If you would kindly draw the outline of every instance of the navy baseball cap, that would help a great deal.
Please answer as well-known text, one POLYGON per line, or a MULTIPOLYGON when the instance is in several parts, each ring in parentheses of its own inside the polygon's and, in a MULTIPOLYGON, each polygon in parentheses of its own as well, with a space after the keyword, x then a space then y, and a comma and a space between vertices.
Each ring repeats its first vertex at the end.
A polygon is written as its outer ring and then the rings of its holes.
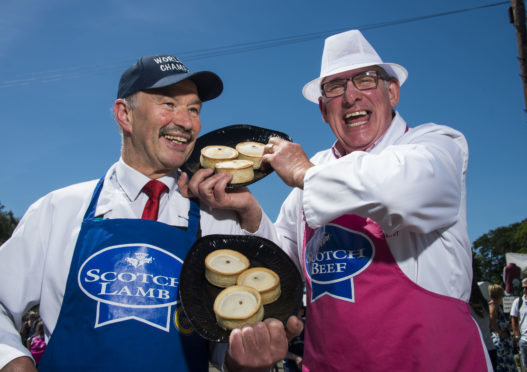
POLYGON ((202 101, 205 101, 213 99, 220 95, 223 89, 223 84, 219 76, 212 72, 208 71, 203 71, 191 73, 187 67, 177 58, 170 55, 143 56, 133 65, 128 68, 122 75, 120 80, 117 94, 117 98, 125 98, 139 91, 144 90, 166 87, 180 82, 187 79, 191 80, 196 84, 198 91, 198 95, 202 101))

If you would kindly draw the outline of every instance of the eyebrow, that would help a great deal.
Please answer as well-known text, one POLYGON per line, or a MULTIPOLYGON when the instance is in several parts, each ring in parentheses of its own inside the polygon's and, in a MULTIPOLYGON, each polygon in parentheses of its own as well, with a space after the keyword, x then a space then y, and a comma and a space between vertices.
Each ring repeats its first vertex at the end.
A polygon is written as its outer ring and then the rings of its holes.
MULTIPOLYGON (((154 96, 157 101, 161 100, 164 98, 168 98, 176 100, 178 100, 178 97, 182 94, 178 94, 174 95, 170 94, 168 89, 160 88, 156 88, 158 89, 154 89, 150 90, 150 94, 154 96)), ((191 105, 198 105, 202 106, 203 103, 199 97, 188 103, 191 105)))
POLYGON ((389 78, 389 75, 381 68, 375 68, 373 65, 371 69, 367 69, 363 71, 354 73, 354 74, 348 77, 343 76, 330 78, 331 77, 326 77, 322 80, 321 85, 322 85, 329 82, 338 80, 349 79, 357 75, 367 72, 371 71, 375 71, 379 73, 381 77, 384 77, 389 78))
POLYGON ((203 103, 199 97, 198 98, 191 102, 189 103, 192 105, 194 104, 202 106, 203 104, 203 103))

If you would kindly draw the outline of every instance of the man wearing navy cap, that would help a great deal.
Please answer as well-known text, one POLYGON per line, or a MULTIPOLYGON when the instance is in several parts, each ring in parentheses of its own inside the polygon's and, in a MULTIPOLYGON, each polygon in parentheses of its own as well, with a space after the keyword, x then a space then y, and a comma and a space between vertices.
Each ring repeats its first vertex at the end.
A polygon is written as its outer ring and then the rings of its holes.
MULTIPOLYGON (((18 331, 23 314, 36 304, 40 304, 40 315, 45 325, 47 348, 38 367, 40 371, 208 371, 209 345, 192 330, 178 302, 179 273, 186 253, 199 236, 213 234, 252 234, 268 237, 272 224, 251 199, 249 191, 238 193, 236 200, 246 200, 241 204, 231 203, 233 210, 201 209, 197 201, 182 197, 179 184, 186 187, 186 177, 179 177, 179 168, 189 157, 201 128, 200 117, 202 102, 216 98, 222 92, 223 84, 216 74, 206 71, 192 73, 175 57, 168 54, 141 58, 122 74, 114 107, 114 115, 122 136, 121 158, 100 179, 69 186, 44 196, 29 208, 11 237, 0 249, 0 371, 35 371, 29 352, 21 343, 18 331)), ((283 358, 287 350, 286 332, 282 323, 274 319, 231 332, 229 349, 225 360, 231 371, 247 367, 266 367, 283 358)), ((288 323, 289 329, 298 334, 302 326, 295 317, 288 323)), ((221 354, 215 361, 221 367, 223 358, 221 354)), ((225 186, 229 179, 221 179, 225 186)))

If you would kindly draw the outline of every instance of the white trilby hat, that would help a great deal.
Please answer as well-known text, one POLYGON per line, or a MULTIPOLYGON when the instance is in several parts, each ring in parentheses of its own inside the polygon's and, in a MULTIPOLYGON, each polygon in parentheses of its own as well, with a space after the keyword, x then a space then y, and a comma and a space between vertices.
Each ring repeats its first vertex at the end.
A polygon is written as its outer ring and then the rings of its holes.
POLYGON ((321 95, 320 84, 323 78, 342 72, 374 65, 382 67, 390 77, 395 77, 402 86, 408 75, 407 70, 400 65, 392 63, 384 63, 378 54, 365 38, 359 30, 350 30, 326 38, 322 57, 320 77, 316 78, 305 85, 302 90, 304 97, 310 101, 318 104, 318 99, 321 95))

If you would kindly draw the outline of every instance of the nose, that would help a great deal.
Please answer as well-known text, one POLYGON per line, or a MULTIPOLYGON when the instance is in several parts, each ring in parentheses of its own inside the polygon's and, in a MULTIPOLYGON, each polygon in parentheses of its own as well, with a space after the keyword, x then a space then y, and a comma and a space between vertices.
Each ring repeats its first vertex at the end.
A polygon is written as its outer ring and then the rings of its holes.
POLYGON ((193 127, 193 123, 195 119, 192 114, 187 108, 183 106, 174 111, 173 117, 172 119, 173 123, 187 130, 191 130, 193 127))
POLYGON ((352 105, 355 101, 359 100, 361 95, 361 91, 356 88, 351 80, 347 80, 346 83, 346 87, 345 91, 343 95, 343 103, 352 105))

